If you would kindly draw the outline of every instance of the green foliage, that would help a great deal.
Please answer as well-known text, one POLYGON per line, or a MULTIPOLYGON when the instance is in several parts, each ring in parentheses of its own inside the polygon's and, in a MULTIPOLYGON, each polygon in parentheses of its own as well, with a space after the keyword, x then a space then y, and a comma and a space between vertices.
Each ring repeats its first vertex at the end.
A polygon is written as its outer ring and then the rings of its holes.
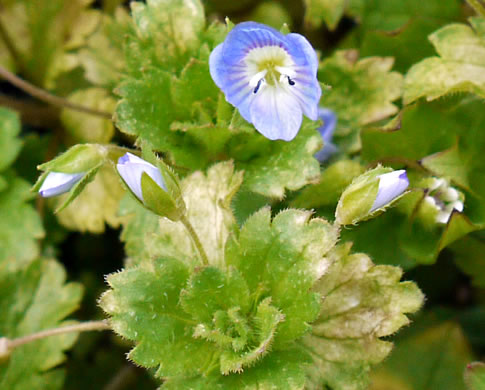
POLYGON ((329 28, 329 29, 334 30, 344 13, 346 5, 346 0, 339 0, 335 1, 329 0, 305 0, 306 6, 306 11, 305 18, 307 22, 314 26, 319 26, 323 22, 325 22, 329 28))
POLYGON ((7 184, 7 188, 0 191, 0 212, 2 216, 0 220, 0 265, 9 269, 17 269, 26 265, 36 258, 39 254, 39 249, 38 240, 44 237, 44 231, 41 220, 32 205, 27 202, 33 198, 30 189, 30 184, 24 180, 15 176, 10 170, 4 174, 7 184))
POLYGON ((325 275, 317 283, 313 289, 324 297, 319 316, 312 326, 312 332, 303 337, 303 347, 312 355, 313 363, 308 370, 310 381, 308 388, 319 389, 326 385, 334 389, 367 389, 369 368, 382 361, 392 349, 392 343, 380 339, 394 333, 401 327, 410 323, 405 313, 412 313, 419 309, 423 302, 423 295, 413 282, 399 282, 403 272, 398 268, 390 266, 375 266, 367 255, 361 253, 349 254, 350 244, 337 246, 328 256, 331 264, 325 275))
MULTIPOLYGON (((11 269, 3 262, 0 268, 0 309, 2 313, 2 320, 0 324, 0 336, 12 339, 30 334, 44 329, 48 329, 66 324, 64 319, 78 307, 82 294, 82 289, 80 285, 75 283, 65 283, 66 276, 63 267, 54 260, 38 259, 21 268, 11 269)), ((63 352, 72 346, 76 339, 76 333, 69 333, 35 341, 18 347, 0 365, 0 388, 15 390, 32 389, 62 389, 64 377, 64 370, 56 367, 66 359, 63 352)))
POLYGON ((459 92, 470 92, 485 98, 485 73, 484 69, 485 59, 484 51, 485 43, 485 19, 477 17, 469 19, 472 27, 461 24, 453 24, 446 26, 432 34, 429 38, 439 56, 425 59, 412 67, 406 76, 403 100, 407 105, 424 96, 429 100, 433 100, 447 94, 459 92))
POLYGON ((406 336, 398 341, 394 352, 372 376, 372 390, 377 390, 393 388, 397 389, 422 390, 464 390, 465 386, 463 378, 463 373, 466 365, 472 357, 468 344, 459 325, 452 322, 447 322, 440 324, 430 324, 420 327, 418 322, 415 330, 411 329, 406 336), (420 358, 416 359, 417 353, 420 358))
POLYGON ((13 112, 4 108, 0 107, 0 172, 1 172, 10 166, 15 160, 22 146, 22 141, 18 137, 20 130, 20 122, 18 116, 13 112))
POLYGON ((338 122, 336 130, 335 139, 339 139, 340 144, 345 151, 354 152, 360 149, 359 131, 362 127, 390 116, 398 112, 398 108, 392 102, 399 98, 402 92, 402 75, 397 72, 390 71, 393 65, 393 59, 389 57, 385 58, 373 57, 358 59, 358 52, 354 50, 336 52, 333 56, 321 62, 318 74, 321 81, 331 85, 332 89, 325 94, 322 100, 323 104, 338 114, 338 122))

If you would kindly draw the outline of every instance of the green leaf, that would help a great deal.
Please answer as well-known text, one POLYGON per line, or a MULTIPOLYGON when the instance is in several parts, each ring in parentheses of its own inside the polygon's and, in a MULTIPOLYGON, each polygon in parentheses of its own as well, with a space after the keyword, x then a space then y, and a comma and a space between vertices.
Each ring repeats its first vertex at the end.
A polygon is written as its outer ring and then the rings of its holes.
POLYGON ((323 219, 310 219, 311 213, 307 211, 288 210, 280 213, 271 221, 270 209, 264 208, 247 219, 238 237, 228 242, 226 254, 226 263, 237 268, 242 274, 248 284, 250 290, 271 296, 273 305, 282 311, 286 319, 278 328, 275 343, 275 349, 299 337, 309 330, 309 323, 316 317, 320 303, 320 298, 308 290, 325 271, 329 264, 325 255, 336 243, 338 231, 323 219))
POLYGON ((102 233, 105 229, 105 223, 116 229, 121 224, 121 219, 118 215, 119 204, 124 192, 117 174, 114 170, 114 166, 105 165, 91 173, 89 173, 72 189, 70 193, 62 195, 53 199, 52 202, 57 208, 57 217, 60 223, 66 228, 83 232, 102 233), (95 174, 95 177, 88 177, 95 174), (76 189, 77 185, 81 188, 76 189))
POLYGON ((483 27, 485 20, 479 17, 470 19, 471 27, 461 24, 453 24, 445 26, 428 37, 440 56, 428 58, 413 66, 406 76, 403 100, 406 105, 422 97, 433 100, 447 94, 459 92, 468 92, 476 94, 481 97, 485 97, 485 38, 483 27))
POLYGON ((426 327, 416 325, 408 332, 408 336, 398 341, 394 352, 372 375, 373 386, 369 389, 373 390, 394 388, 398 389, 423 390, 464 390, 463 372, 467 363, 472 359, 470 349, 460 327, 452 322, 439 323, 426 327), (421 358, 416 359, 417 355, 421 358))
MULTIPOLYGON (((214 265, 223 265, 224 253, 224 248, 227 238, 236 227, 230 204, 232 199, 242 182, 242 172, 235 172, 232 162, 224 162, 212 166, 205 175, 201 172, 196 172, 181 181, 181 187, 183 198, 187 207, 187 217, 197 233, 209 258, 210 263, 214 265)), ((174 222, 164 218, 158 218, 153 214, 138 207, 131 207, 124 211, 125 215, 135 212, 134 216, 125 223, 122 238, 126 242, 128 253, 134 262, 141 262, 157 257, 167 257, 176 258, 189 264, 199 264, 197 252, 185 227, 181 222, 174 222)))
MULTIPOLYGON (((114 135, 114 128, 111 120, 102 118, 91 114, 86 114, 67 109, 63 109, 60 116, 60 120, 66 130, 73 138, 75 142, 84 143, 84 142, 99 143, 108 143, 114 135)), ((116 104, 115 100, 103 89, 99 88, 89 88, 82 90, 76 91, 69 96, 68 100, 74 103, 109 113, 113 112, 116 104)))
POLYGON ((146 4, 139 2, 130 3, 136 34, 127 41, 127 55, 128 71, 137 75, 140 71, 140 62, 145 62, 145 67, 147 59, 152 65, 157 65, 165 69, 178 69, 186 63, 189 57, 199 45, 199 34, 205 25, 204 10, 199 0, 149 0, 146 4))
POLYGON ((292 390, 302 389, 305 384, 305 373, 303 368, 308 362, 308 357, 300 350, 295 349, 286 351, 274 351, 256 365, 247 370, 242 374, 238 375, 216 376, 189 378, 176 378, 167 380, 162 387, 163 390, 177 390, 234 389, 249 390, 256 389, 267 390, 271 389, 292 390))
POLYGON ((395 67, 402 72, 407 71, 411 65, 424 58, 433 54, 433 48, 423 39, 437 29, 448 23, 462 19, 462 6, 459 0, 428 0, 424 2, 417 0, 408 0, 404 2, 399 0, 350 0, 348 4, 347 14, 355 18, 359 24, 351 32, 344 43, 345 47, 358 47, 362 56, 376 55, 381 56, 391 56, 395 58, 395 67))
MULTIPOLYGON (((0 268, 0 309, 2 313, 2 321, 0 325, 0 334, 11 339, 31 334, 46 329, 62 326, 67 323, 63 320, 78 307, 82 294, 82 289, 80 285, 75 283, 65 283, 66 276, 63 267, 54 260, 37 259, 22 269, 15 269, 4 263, 0 268)), ((64 351, 70 348, 76 340, 77 333, 69 333, 63 335, 53 336, 35 341, 16 348, 10 355, 8 359, 0 364, 0 388, 15 390, 33 389, 51 390, 63 388, 64 370, 56 367, 65 360, 64 351)))
MULTIPOLYGON (((330 261, 326 256, 336 243, 339 230, 321 219, 310 219, 312 213, 290 209, 279 214, 272 220, 270 209, 263 209, 248 219, 240 232, 234 231, 232 237, 224 239, 225 252, 219 264, 205 267, 194 267, 182 257, 176 260, 174 251, 155 255, 136 266, 107 277, 111 288, 100 300, 103 309, 110 315, 114 331, 137 343, 129 355, 136 363, 146 367, 158 367, 157 374, 166 380, 166 387, 179 386, 224 388, 231 385, 241 387, 300 389, 305 383, 304 367, 308 361, 306 352, 297 350, 295 341, 310 330, 310 324, 320 312, 321 295, 310 290, 313 285, 329 267, 330 261)), ((194 203, 186 199, 189 217, 194 203)), ((224 167, 233 170, 226 164, 219 164, 211 169, 224 167)), ((183 181, 193 180, 196 173, 183 181)))
POLYGON ((15 160, 18 155, 23 144, 21 140, 16 137, 19 135, 21 125, 18 115, 14 112, 0 106, 0 172, 9 167, 15 160))
POLYGON ((465 381, 468 390, 485 390, 485 363, 479 362, 473 362, 468 364, 466 368, 465 375, 465 381))
POLYGON ((393 333, 410 322, 405 314, 414 312, 420 308, 423 302, 423 295, 413 282, 398 282, 403 273, 400 268, 389 266, 377 266, 363 253, 349 254, 350 244, 338 246, 329 255, 331 264, 327 272, 317 283, 314 289, 324 297, 318 319, 312 325, 312 333, 304 336, 303 346, 312 356, 314 364, 308 368, 309 382, 308 389, 319 389, 324 385, 340 389, 367 389, 369 368, 381 361, 391 352, 392 343, 380 339, 393 333))
POLYGON ((343 149, 351 152, 360 149, 359 132, 361 127, 386 118, 396 113, 398 109, 392 102, 400 97, 402 92, 402 74, 392 71, 393 59, 389 57, 369 57, 358 60, 358 52, 354 50, 336 52, 333 56, 326 59, 320 64, 318 79, 332 87, 322 98, 322 105, 333 110, 338 115, 338 122, 334 139, 343 149))
POLYGON ((112 89, 120 80, 125 71, 126 64, 123 52, 123 45, 127 35, 133 34, 133 27, 127 11, 119 6, 112 17, 103 13, 99 28, 92 34, 88 37, 85 45, 79 49, 76 55, 77 61, 84 69, 84 77, 94 85, 112 89))
POLYGON ((346 2, 345 0, 305 0, 306 5, 305 18, 306 22, 315 27, 319 27, 324 21, 330 30, 334 30, 344 13, 346 2))
POLYGON ((31 204, 28 203, 33 197, 30 191, 30 184, 22 179, 18 178, 11 172, 7 171, 4 176, 8 184, 7 188, 0 192, 0 214, 3 216, 0 219, 0 268, 5 268, 15 270, 21 268, 36 258, 39 254, 39 247, 38 240, 44 237, 44 231, 41 220, 39 216, 31 204))
POLYGON ((157 367, 157 376, 192 375, 196 373, 210 362, 212 355, 210 347, 206 342, 192 338, 193 321, 188 314, 184 312, 179 304, 179 295, 189 276, 187 267, 179 261, 159 258, 155 262, 142 264, 137 267, 122 272, 109 275, 107 280, 112 289, 105 293, 100 300, 100 305, 111 317, 111 325, 116 332, 124 337, 138 342, 137 346, 129 353, 129 358, 138 364, 148 367, 157 367))
POLYGON ((483 272, 485 265, 485 259, 482 254, 485 249, 485 244, 480 240, 469 235, 457 241, 451 246, 454 256, 454 262, 463 272, 471 277, 473 285, 480 287, 485 287, 485 275, 483 272))
POLYGON ((315 130, 317 122, 305 121, 297 136, 292 142, 263 140, 258 140, 258 154, 248 161, 243 161, 235 165, 245 170, 245 186, 254 192, 273 198, 282 199, 285 194, 285 189, 294 191, 309 183, 313 182, 318 178, 320 170, 318 161, 312 156, 322 147, 322 140, 320 134, 315 130))
POLYGON ((292 207, 303 208, 315 208, 325 206, 335 207, 343 191, 352 181, 356 177, 363 173, 364 169, 360 163, 350 160, 341 160, 327 167, 322 173, 318 184, 311 185, 302 190, 292 202, 292 207))

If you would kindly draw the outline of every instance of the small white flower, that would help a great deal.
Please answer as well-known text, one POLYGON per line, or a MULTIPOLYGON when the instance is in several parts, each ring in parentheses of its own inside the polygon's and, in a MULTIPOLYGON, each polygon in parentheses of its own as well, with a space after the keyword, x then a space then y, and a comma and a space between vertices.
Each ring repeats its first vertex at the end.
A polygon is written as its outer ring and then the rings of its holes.
POLYGON ((41 186, 39 190, 39 194, 43 197, 49 197, 56 196, 69 191, 75 184, 81 180, 85 173, 77 173, 73 174, 58 172, 50 172, 46 177, 41 186))
POLYGON ((378 176, 379 182, 378 192, 370 211, 371 212, 381 208, 391 202, 398 197, 403 194, 409 185, 409 181, 405 170, 400 170, 391 172, 378 176))
POLYGON ((143 172, 144 172, 164 190, 166 191, 166 187, 162 175, 158 168, 144 160, 130 153, 127 153, 119 159, 117 165, 117 169, 122 179, 139 200, 144 202, 142 193, 141 180, 143 172))
POLYGON ((462 212, 464 208, 464 202, 463 204, 464 197, 462 193, 450 186, 446 180, 442 178, 432 178, 428 187, 429 192, 424 199, 424 201, 436 210, 435 222, 442 224, 447 224, 454 210, 462 212))

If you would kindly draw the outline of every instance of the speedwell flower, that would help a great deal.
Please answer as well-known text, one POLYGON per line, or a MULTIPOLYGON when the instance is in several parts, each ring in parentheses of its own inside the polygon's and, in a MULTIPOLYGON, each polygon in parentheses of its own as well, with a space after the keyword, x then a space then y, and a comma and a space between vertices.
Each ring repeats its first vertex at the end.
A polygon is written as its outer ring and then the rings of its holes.
POLYGON ((428 192, 424 199, 426 203, 433 211, 436 223, 443 224, 447 224, 454 210, 462 212, 464 208, 464 195, 453 187, 443 178, 432 178, 428 180, 428 192))
POLYGON ((323 148, 315 154, 315 158, 321 162, 323 162, 330 158, 333 154, 337 152, 337 148, 331 141, 336 127, 337 121, 337 116, 334 111, 327 108, 319 108, 318 113, 318 118, 323 120, 323 124, 318 130, 320 133, 324 142, 323 148))
POLYGON ((166 191, 166 187, 163 178, 159 169, 148 162, 130 153, 127 153, 119 159, 117 165, 117 169, 122 179, 137 198, 142 202, 144 201, 142 191, 141 179, 144 172, 159 186, 166 191))
POLYGON ((253 124, 260 133, 272 140, 292 140, 298 132, 302 121, 302 114, 313 120, 318 119, 318 105, 321 95, 321 89, 316 77, 318 64, 316 53, 308 41, 303 36, 293 33, 285 35, 268 26, 253 22, 244 22, 234 27, 227 36, 224 42, 217 46, 210 55, 210 70, 212 78, 225 95, 228 102, 237 107, 244 119, 253 124))
POLYGON ((81 180, 85 173, 76 173, 72 174, 59 172, 51 172, 48 173, 39 189, 39 194, 43 197, 51 197, 59 195, 69 191, 75 184, 81 180))

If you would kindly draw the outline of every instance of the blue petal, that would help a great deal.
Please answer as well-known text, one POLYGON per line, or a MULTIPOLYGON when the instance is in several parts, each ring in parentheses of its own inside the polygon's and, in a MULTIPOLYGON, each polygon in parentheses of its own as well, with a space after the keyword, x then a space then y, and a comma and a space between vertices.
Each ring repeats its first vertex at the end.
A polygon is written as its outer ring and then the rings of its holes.
POLYGON ((321 96, 321 88, 319 83, 315 76, 310 76, 305 69, 298 69, 296 76, 293 77, 294 84, 291 89, 292 94, 298 99, 303 112, 310 120, 318 120, 318 106, 321 96))
POLYGON ((325 108, 319 108, 318 113, 318 118, 324 121, 322 126, 318 129, 324 141, 328 142, 331 141, 337 122, 337 118, 336 114, 332 110, 325 108))
POLYGON ((370 210, 372 212, 386 205, 402 194, 407 188, 409 184, 409 181, 405 170, 399 170, 383 174, 379 176, 379 182, 378 193, 374 202, 370 210))
POLYGON ((224 61, 223 50, 225 43, 222 43, 215 48, 212 52, 209 59, 210 72, 211 76, 216 84, 224 93, 227 101, 238 108, 244 119, 250 122, 249 106, 250 98, 251 100, 252 89, 249 85, 250 78, 246 72, 244 66, 240 65, 229 65, 224 61))
POLYGON ((268 26, 254 22, 244 22, 235 26, 229 33, 224 42, 223 53, 222 55, 225 62, 229 65, 239 63, 247 54, 251 50, 258 47, 273 46, 277 46, 285 48, 287 47, 285 36, 276 30, 268 26))
POLYGON ((288 50, 294 61, 298 65, 307 68, 312 76, 316 79, 318 67, 318 59, 315 51, 311 45, 305 37, 299 34, 294 33, 290 33, 285 36, 287 43, 288 50))
POLYGON ((69 191, 84 175, 84 173, 71 174, 58 172, 50 172, 46 177, 39 190, 39 194, 43 197, 49 197, 56 196, 69 191))
POLYGON ((275 140, 280 139, 286 141, 290 141, 295 137, 299 130, 302 122, 302 111, 298 102, 294 96, 283 89, 267 86, 255 96, 250 106, 250 111, 252 122, 257 130, 267 138, 271 140, 275 140))

